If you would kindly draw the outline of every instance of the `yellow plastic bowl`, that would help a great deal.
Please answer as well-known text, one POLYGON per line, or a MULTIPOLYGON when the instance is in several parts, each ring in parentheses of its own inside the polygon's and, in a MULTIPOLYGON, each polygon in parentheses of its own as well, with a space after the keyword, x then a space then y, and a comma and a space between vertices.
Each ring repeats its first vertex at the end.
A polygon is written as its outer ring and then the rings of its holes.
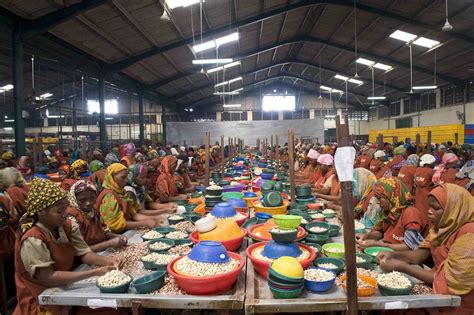
POLYGON ((283 205, 278 207, 265 207, 258 201, 257 201, 253 203, 254 211, 257 212, 263 212, 272 215, 283 214, 287 214, 287 210, 289 203, 288 201, 283 201, 283 205))
POLYGON ((242 198, 245 202, 246 200, 247 207, 253 207, 253 203, 256 201, 258 201, 259 197, 257 196, 255 197, 246 198, 242 198))
POLYGON ((271 265, 271 268, 275 271, 287 277, 294 278, 304 278, 304 271, 302 266, 300 262, 296 258, 288 256, 282 256, 274 261, 271 265))

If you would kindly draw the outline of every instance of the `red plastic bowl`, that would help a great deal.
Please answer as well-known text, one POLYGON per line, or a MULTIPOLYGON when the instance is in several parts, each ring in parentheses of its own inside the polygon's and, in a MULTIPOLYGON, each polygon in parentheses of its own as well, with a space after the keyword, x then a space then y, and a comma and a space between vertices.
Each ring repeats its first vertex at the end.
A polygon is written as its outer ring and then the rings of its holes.
MULTIPOLYGON (((243 228, 240 228, 242 232, 242 236, 232 239, 224 241, 219 241, 227 250, 233 252, 237 252, 240 248, 243 242, 244 237, 247 235, 247 230, 243 228)), ((198 237, 198 231, 193 231, 190 235, 190 240, 194 243, 196 244, 200 242, 200 241, 198 237)))
POLYGON ((240 214, 245 215, 245 218, 240 219, 235 221, 238 225, 239 227, 249 218, 248 209, 249 208, 238 208, 236 209, 240 214))
POLYGON ((319 210, 321 208, 321 204, 319 203, 311 203, 307 204, 308 209, 313 210, 319 210))
MULTIPOLYGON (((270 263, 265 261, 260 260, 252 256, 251 253, 258 247, 263 246, 268 242, 263 242, 257 243, 251 245, 246 249, 246 253, 247 257, 251 260, 253 267, 257 273, 261 275, 266 278, 268 277, 268 271, 270 267, 270 263)), ((314 249, 307 245, 299 243, 298 246, 304 248, 310 252, 310 257, 304 260, 300 261, 300 262, 304 269, 308 268, 315 259, 316 257, 316 253, 314 249)))
POLYGON ((257 185, 252 185, 252 191, 255 192, 255 193, 260 191, 260 187, 255 186, 257 185))
POLYGON ((236 281, 239 274, 245 265, 245 260, 238 254, 230 252, 228 253, 231 258, 239 260, 239 266, 234 270, 227 273, 209 277, 198 277, 179 274, 174 271, 174 265, 178 260, 183 258, 185 256, 178 257, 171 261, 167 266, 168 273, 174 277, 178 286, 189 294, 198 295, 212 295, 224 293, 231 288, 236 281))
MULTIPOLYGON (((264 241, 269 241, 273 238, 269 237, 264 237, 256 235, 253 231, 268 223, 261 223, 263 224, 258 224, 253 226, 249 228, 248 233, 249 236, 253 239, 261 242, 264 241)), ((297 240, 304 238, 306 235, 307 234, 306 231, 303 227, 299 226, 296 228, 298 229, 297 240)), ((277 226, 275 225, 274 227, 276 228, 277 226)))

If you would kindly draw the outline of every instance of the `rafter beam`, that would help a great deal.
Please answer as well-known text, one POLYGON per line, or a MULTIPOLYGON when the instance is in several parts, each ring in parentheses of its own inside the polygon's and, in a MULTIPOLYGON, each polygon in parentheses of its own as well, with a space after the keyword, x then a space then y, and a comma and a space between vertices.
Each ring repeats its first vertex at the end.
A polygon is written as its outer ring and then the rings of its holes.
POLYGON ((62 23, 86 11, 104 4, 111 0, 83 0, 83 1, 53 12, 43 16, 30 21, 23 25, 21 35, 23 40, 48 32, 52 28, 57 25, 62 23))
MULTIPOLYGON (((291 4, 269 11, 265 12, 261 15, 255 16, 202 33, 204 38, 209 38, 220 34, 226 32, 230 29, 236 29, 269 19, 275 16, 282 14, 301 8, 320 4, 353 7, 353 1, 347 0, 333 0, 329 2, 326 0, 305 0, 291 4)), ((470 43, 474 43, 474 38, 465 34, 456 32, 451 32, 447 33, 440 30, 439 25, 432 25, 422 22, 381 9, 359 3, 357 7, 359 10, 378 15, 404 23, 410 24, 420 28, 426 29, 440 34, 444 37, 451 37, 466 41, 470 43)), ((193 38, 191 37, 160 47, 153 48, 126 59, 110 65, 108 71, 119 71, 132 65, 142 59, 174 49, 193 42, 193 38)))

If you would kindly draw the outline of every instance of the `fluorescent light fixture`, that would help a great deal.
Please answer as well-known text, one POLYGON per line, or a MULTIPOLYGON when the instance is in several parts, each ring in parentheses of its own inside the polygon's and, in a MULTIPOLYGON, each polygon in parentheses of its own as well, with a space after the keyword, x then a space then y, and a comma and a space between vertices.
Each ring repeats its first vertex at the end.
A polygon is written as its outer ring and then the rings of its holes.
POLYGON ((2 87, 0 87, 0 92, 3 92, 8 91, 14 88, 15 87, 11 84, 8 84, 2 87))
POLYGON ((431 48, 436 46, 440 44, 440 42, 423 37, 419 37, 412 43, 423 47, 431 48))
POLYGON ((324 116, 325 118, 326 119, 336 118, 336 115, 326 115, 324 116))
POLYGON ((54 95, 50 93, 45 93, 43 94, 38 97, 36 97, 36 100, 43 100, 48 98, 54 95))
POLYGON ((262 102, 262 110, 265 111, 294 111, 296 106, 296 100, 294 95, 263 95, 262 102))
POLYGON ((358 63, 369 66, 373 66, 375 62, 374 61, 363 58, 359 58, 355 61, 358 63))
POLYGON ((437 85, 434 85, 430 86, 413 86, 412 89, 415 90, 421 90, 436 89, 437 87, 437 85))
POLYGON ((232 58, 222 58, 220 59, 205 59, 193 60, 192 63, 196 65, 207 64, 218 64, 234 62, 232 58))
MULTIPOLYGON (((104 106, 105 114, 118 114, 118 101, 115 99, 106 99, 105 102, 104 106)), ((87 100, 88 113, 91 114, 96 113, 100 113, 100 105, 98 101, 96 100, 87 100)))
POLYGON ((105 120, 112 120, 115 118, 111 117, 106 117, 105 120))
POLYGON ((394 32, 389 36, 389 37, 397 39, 403 41, 407 43, 413 41, 416 37, 417 39, 417 35, 402 31, 398 30, 394 32))
POLYGON ((238 92, 230 91, 232 92, 214 92, 213 95, 237 95, 240 93, 238 92))
POLYGON ((321 89, 329 91, 332 91, 332 88, 322 85, 321 84, 320 89, 321 89))
POLYGON ((187 7, 200 2, 200 0, 167 0, 166 3, 169 9, 174 9, 180 7, 187 7))
POLYGON ((209 49, 216 48, 217 48, 222 45, 239 40, 239 34, 240 33, 236 32, 231 34, 215 39, 202 43, 193 46, 192 48, 195 53, 201 52, 209 49))
POLYGON ((368 97, 368 100, 384 100, 387 98, 384 96, 372 96, 368 97))
POLYGON ((49 111, 50 110, 46 109, 46 117, 49 118, 63 118, 66 116, 62 115, 51 115, 50 116, 49 111))
POLYGON ((375 68, 377 68, 382 70, 387 71, 393 68, 391 67, 393 66, 390 66, 385 64, 379 63, 377 63, 372 66, 375 68))
POLYGON ((14 122, 14 119, 6 119, 5 122, 14 122))
POLYGON ((218 47, 225 44, 235 41, 239 40, 239 34, 240 33, 236 32, 229 35, 221 37, 215 40, 215 45, 218 47))
POLYGON ((363 81, 351 78, 351 79, 348 80, 348 82, 354 83, 360 85, 364 83, 363 81))
POLYGON ((192 112, 193 112, 193 108, 190 108, 189 111, 192 112))
POLYGON ((216 67, 208 70, 207 71, 208 74, 216 72, 224 69, 224 67, 222 66, 218 66, 220 67, 216 67))
POLYGON ((222 82, 215 85, 215 87, 218 87, 233 83, 234 82, 242 80, 242 77, 236 77, 238 78, 230 79, 232 80, 222 82))
POLYGON ((337 74, 334 76, 334 78, 339 79, 345 81, 346 81, 350 78, 348 77, 337 74))
POLYGON ((240 89, 237 89, 231 92, 239 92, 243 90, 243 88, 238 88, 240 89))
POLYGON ((230 108, 241 107, 241 104, 223 104, 223 107, 226 108, 230 108))
POLYGON ((6 115, 3 117, 6 119, 8 119, 8 116, 6 115))
POLYGON ((5 127, 2 129, 7 130, 13 130, 13 128, 11 127, 5 127))

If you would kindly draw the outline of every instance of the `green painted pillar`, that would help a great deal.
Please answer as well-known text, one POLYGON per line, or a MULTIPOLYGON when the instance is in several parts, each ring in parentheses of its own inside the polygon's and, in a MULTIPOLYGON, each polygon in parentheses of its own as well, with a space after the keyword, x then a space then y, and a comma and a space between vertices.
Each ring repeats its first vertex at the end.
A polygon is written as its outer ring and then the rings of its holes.
POLYGON ((145 143, 145 128, 144 109, 144 102, 145 104, 144 96, 143 92, 140 92, 138 96, 139 112, 139 139, 140 145, 144 145, 145 143))
POLYGON ((99 73, 98 87, 99 89, 99 104, 100 108, 99 119, 99 128, 100 144, 100 148, 105 152, 107 149, 107 139, 105 115, 105 85, 104 70, 100 68, 99 73))
POLYGON ((12 55, 13 77, 13 81, 14 89, 13 93, 14 101, 14 130, 16 154, 19 157, 25 154, 25 123, 22 116, 22 113, 24 98, 23 60, 24 56, 23 43, 21 39, 21 31, 18 25, 12 30, 12 55))

